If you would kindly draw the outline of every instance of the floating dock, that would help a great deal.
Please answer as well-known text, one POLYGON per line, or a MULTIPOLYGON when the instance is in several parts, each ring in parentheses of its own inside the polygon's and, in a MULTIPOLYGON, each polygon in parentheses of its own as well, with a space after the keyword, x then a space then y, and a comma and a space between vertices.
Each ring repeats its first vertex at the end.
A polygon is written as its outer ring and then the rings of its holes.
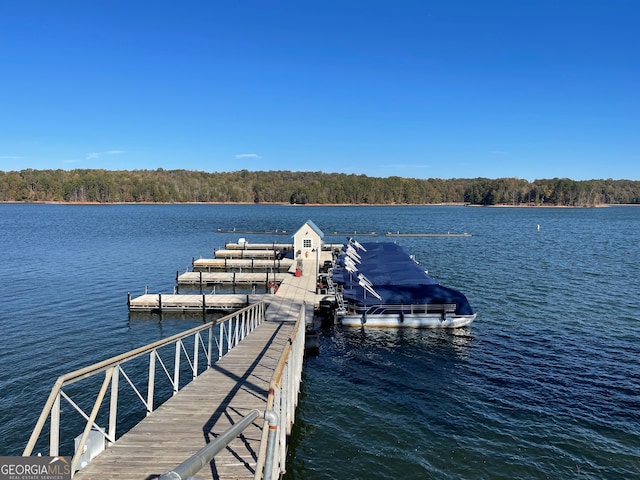
POLYGON ((384 235, 387 237, 471 237, 472 235, 468 233, 401 233, 399 232, 395 233, 389 232, 384 235))
POLYGON ((415 232, 417 233, 401 232, 389 232, 382 234, 375 232, 335 232, 328 234, 328 236, 349 237, 377 237, 381 236, 388 237, 471 237, 472 235, 468 233, 433 233, 415 232))
POLYGON ((221 249, 215 251, 215 257, 219 259, 243 259, 247 258, 250 259, 277 259, 281 254, 279 251, 267 250, 239 249, 221 249))
POLYGON ((267 271, 264 273, 240 272, 211 272, 197 271, 195 272, 187 272, 177 275, 176 281, 179 286, 183 285, 192 286, 228 285, 235 286, 256 286, 260 285, 265 287, 267 292, 270 287, 282 282, 288 273, 274 273, 267 271))
POLYGON ((182 294, 159 294, 145 294, 133 299, 129 298, 128 303, 129 311, 134 312, 145 312, 154 313, 173 312, 186 313, 190 312, 195 313, 204 313, 222 311, 236 310, 260 301, 269 299, 262 294, 204 294, 200 295, 182 294))
POLYGON ((232 250, 259 250, 282 251, 293 250, 293 243, 250 243, 246 241, 239 243, 225 243, 225 249, 232 250))
POLYGON ((262 231, 240 230, 234 229, 216 229, 215 231, 216 233, 235 234, 242 234, 263 235, 291 235, 291 233, 284 230, 262 231))
MULTIPOLYGON (((383 234, 376 232, 360 232, 356 231, 350 232, 341 232, 336 231, 324 233, 326 236, 339 237, 377 237, 379 236, 394 237, 471 237, 473 234, 465 233, 432 233, 420 232, 414 233, 402 232, 387 232, 383 234)), ((286 232, 257 232, 233 230, 223 230, 217 229, 218 234, 219 233, 252 234, 273 234, 286 235, 286 232)), ((250 243, 247 247, 243 244, 236 244, 238 249, 248 249, 253 248, 250 243)), ((272 244, 258 244, 261 245, 258 249, 270 248, 272 244)), ((284 247, 290 244, 277 244, 284 247)), ((230 246, 228 243, 226 248, 235 248, 230 246)))
POLYGON ((192 260, 192 267, 194 271, 205 271, 209 272, 214 271, 248 271, 252 272, 259 271, 273 271, 277 272, 288 271, 294 263, 293 259, 284 258, 279 260, 270 260, 249 258, 241 259, 215 258, 211 259, 201 258, 192 260))

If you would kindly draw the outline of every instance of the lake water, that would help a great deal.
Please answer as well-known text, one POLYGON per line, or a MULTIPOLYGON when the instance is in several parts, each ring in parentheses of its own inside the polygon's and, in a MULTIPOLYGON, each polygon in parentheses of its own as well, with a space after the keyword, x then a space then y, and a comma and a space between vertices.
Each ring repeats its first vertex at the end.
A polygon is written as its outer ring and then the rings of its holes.
MULTIPOLYGON (((489 478, 640 478, 640 241, 640 208, 553 209, 440 207, 324 207, 245 205, 127 205, 93 206, 2 204, 0 208, 0 319, 3 341, 0 345, 0 455, 20 455, 55 379, 59 375, 200 324, 201 318, 158 317, 128 318, 126 293, 172 292, 177 270, 184 271, 194 257, 211 257, 215 249, 244 235, 218 234, 215 229, 294 231, 309 218, 324 231, 472 233, 470 238, 397 238, 440 283, 463 291, 479 315, 471 327, 453 331, 388 331, 327 329, 321 332, 320 355, 306 360, 300 404, 290 450, 288 479, 489 478)), ((248 236, 252 242, 285 241, 289 237, 248 236)), ((326 241, 339 242, 345 238, 326 237, 326 241)))

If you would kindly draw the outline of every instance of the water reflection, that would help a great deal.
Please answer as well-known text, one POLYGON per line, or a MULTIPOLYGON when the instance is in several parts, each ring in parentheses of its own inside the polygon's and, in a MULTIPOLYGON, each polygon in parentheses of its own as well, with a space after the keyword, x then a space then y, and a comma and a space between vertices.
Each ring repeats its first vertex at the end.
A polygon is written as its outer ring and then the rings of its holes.
POLYGON ((463 360, 469 356, 471 346, 474 341, 473 326, 455 329, 373 329, 361 328, 357 329, 343 328, 336 328, 334 341, 339 342, 339 338, 343 337, 346 345, 356 349, 383 349, 391 352, 400 349, 405 349, 413 354, 420 352, 432 353, 437 351, 444 350, 453 353, 456 358, 463 360))

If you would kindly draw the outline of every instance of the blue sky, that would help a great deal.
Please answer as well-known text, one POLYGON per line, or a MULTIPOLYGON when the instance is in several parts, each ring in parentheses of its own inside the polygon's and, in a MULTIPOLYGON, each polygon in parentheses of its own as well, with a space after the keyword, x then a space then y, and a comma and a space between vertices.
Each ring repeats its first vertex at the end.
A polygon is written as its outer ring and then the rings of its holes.
POLYGON ((212 172, 242 170, 303 170, 423 178, 517 177, 527 179, 562 177, 577 179, 607 178, 640 180, 640 4, 635 0, 398 0, 394 1, 324 0, 143 1, 139 0, 1 0, 0 5, 0 170, 97 168, 114 169, 185 169, 212 172))

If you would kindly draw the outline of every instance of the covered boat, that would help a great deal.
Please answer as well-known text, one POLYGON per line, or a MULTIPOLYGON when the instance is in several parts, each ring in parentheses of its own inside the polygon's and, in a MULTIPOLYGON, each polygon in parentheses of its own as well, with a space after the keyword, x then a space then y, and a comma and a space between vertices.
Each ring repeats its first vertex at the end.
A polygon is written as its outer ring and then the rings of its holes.
POLYGON ((336 317, 345 326, 439 328, 454 328, 468 325, 477 317, 467 299, 461 292, 438 284, 408 253, 403 247, 391 242, 372 242, 360 243, 353 239, 349 240, 336 260, 331 276, 332 282, 338 286, 336 295, 338 306, 336 317))

